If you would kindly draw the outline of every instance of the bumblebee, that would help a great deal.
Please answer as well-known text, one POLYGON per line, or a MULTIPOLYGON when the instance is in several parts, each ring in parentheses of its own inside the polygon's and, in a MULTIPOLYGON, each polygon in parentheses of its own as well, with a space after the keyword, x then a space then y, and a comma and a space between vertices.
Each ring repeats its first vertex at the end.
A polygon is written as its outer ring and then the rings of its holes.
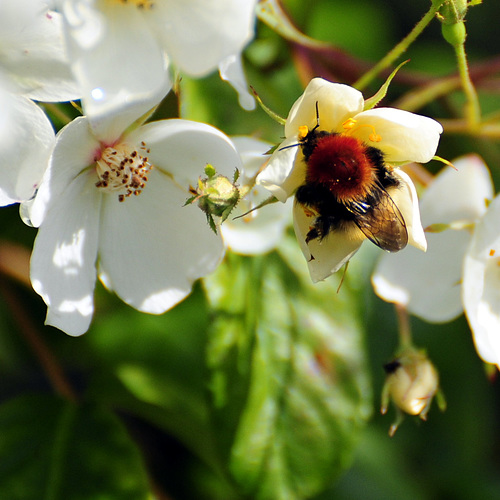
POLYGON ((379 247, 390 252, 396 252, 404 248, 408 242, 408 234, 404 218, 389 193, 400 186, 400 181, 386 165, 382 151, 346 134, 323 131, 319 131, 319 115, 317 110, 318 124, 300 139, 298 145, 301 149, 306 166, 305 183, 296 190, 295 199, 311 217, 311 226, 306 236, 306 243, 316 239, 322 241, 331 231, 349 231, 354 225, 372 242, 379 247))

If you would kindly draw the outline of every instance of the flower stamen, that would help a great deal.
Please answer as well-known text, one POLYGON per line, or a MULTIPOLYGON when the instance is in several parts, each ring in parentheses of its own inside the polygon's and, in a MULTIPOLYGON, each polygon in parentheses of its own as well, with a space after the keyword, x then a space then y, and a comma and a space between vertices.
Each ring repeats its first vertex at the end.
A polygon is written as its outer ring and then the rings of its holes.
POLYGON ((143 10, 149 10, 153 8, 155 4, 154 0, 118 0, 120 4, 121 3, 127 5, 131 5, 136 6, 138 9, 143 10))
POLYGON ((488 256, 492 258, 493 263, 500 267, 500 258, 497 254, 497 251, 493 248, 489 250, 488 256))
POLYGON ((368 124, 356 125, 358 121, 352 118, 348 118, 342 125, 343 129, 348 133, 354 132, 364 127, 369 127, 372 131, 368 137, 371 142, 380 142, 383 138, 378 134, 377 134, 374 126, 368 124))
POLYGON ((357 120, 356 120, 352 118, 348 118, 342 125, 343 129, 347 131, 350 130, 356 126, 357 120))
POLYGON ((299 140, 300 140, 304 139, 307 135, 309 131, 309 130, 308 126, 304 125, 298 127, 298 136, 299 140))
POLYGON ((128 197, 132 195, 139 195, 145 187, 148 180, 148 174, 154 166, 148 162, 148 156, 141 156, 150 152, 143 141, 138 149, 130 151, 130 146, 124 143, 105 148, 100 157, 96 162, 96 172, 99 179, 96 183, 96 187, 103 189, 107 192, 118 192, 118 198, 121 203, 128 197))

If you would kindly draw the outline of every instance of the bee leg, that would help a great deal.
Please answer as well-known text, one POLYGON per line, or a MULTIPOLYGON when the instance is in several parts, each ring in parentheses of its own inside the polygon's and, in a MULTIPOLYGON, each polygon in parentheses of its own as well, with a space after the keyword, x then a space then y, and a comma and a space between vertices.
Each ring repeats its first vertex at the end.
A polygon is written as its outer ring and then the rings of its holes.
POLYGON ((316 227, 314 227, 310 229, 306 236, 305 242, 307 244, 312 240, 320 238, 320 235, 316 227))
POLYGON ((309 231, 306 237, 306 243, 309 243, 309 241, 316 239, 322 240, 333 230, 337 227, 338 221, 336 217, 329 215, 325 216, 317 216, 312 227, 309 231))

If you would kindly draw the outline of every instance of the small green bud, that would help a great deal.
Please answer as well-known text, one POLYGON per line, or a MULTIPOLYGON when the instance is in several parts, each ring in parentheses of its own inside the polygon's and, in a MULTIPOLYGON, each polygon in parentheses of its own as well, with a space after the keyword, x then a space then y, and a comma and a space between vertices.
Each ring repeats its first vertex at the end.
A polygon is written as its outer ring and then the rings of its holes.
POLYGON ((213 217, 219 218, 218 225, 223 223, 240 200, 240 193, 236 183, 238 176, 238 172, 235 173, 233 183, 225 176, 217 174, 215 168, 211 165, 207 165, 205 168, 206 179, 199 178, 197 189, 191 187, 190 192, 194 195, 186 201, 185 205, 197 202, 200 209, 206 214, 208 223, 214 232, 217 233, 217 225, 213 217))
POLYGON ((438 17, 442 24, 442 34, 444 39, 454 47, 460 46, 464 44, 466 36, 466 30, 464 20, 467 12, 468 4, 467 0, 446 0, 439 10, 438 17))
POLYGON ((450 44, 454 47, 460 46, 464 44, 466 36, 466 30, 465 25, 463 21, 460 21, 453 24, 442 23, 441 27, 443 38, 450 44))

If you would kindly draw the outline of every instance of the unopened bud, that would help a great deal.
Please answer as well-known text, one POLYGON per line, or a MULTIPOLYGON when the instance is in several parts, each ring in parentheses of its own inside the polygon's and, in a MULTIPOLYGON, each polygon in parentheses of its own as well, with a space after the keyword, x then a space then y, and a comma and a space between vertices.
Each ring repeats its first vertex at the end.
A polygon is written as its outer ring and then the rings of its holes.
MULTIPOLYGON (((387 376, 383 391, 381 413, 386 414, 390 399, 400 411, 412 415, 417 415, 425 421, 433 399, 439 390, 439 378, 436 369, 423 352, 412 349, 408 349, 395 359, 384 366, 387 376)), ((401 420, 399 417, 395 424, 391 425, 390 436, 394 434, 401 420)))
POLYGON ((190 187, 190 192, 194 195, 186 201, 186 205, 197 202, 199 207, 206 215, 210 226, 214 232, 217 232, 214 216, 219 219, 218 224, 223 223, 240 200, 240 193, 236 183, 238 176, 238 171, 236 171, 232 182, 226 177, 217 173, 213 166, 207 165, 205 169, 205 173, 207 177, 199 179, 197 188, 190 187))
POLYGON ((456 47, 464 44, 466 36, 466 30, 464 22, 468 6, 467 0, 446 0, 441 7, 439 11, 438 17, 442 24, 441 23, 442 34, 445 40, 453 46, 456 47))
POLYGON ((459 21, 453 24, 448 24, 442 23, 441 27, 443 38, 450 44, 454 47, 460 46, 464 44, 466 37, 466 30, 465 25, 463 21, 459 21))

